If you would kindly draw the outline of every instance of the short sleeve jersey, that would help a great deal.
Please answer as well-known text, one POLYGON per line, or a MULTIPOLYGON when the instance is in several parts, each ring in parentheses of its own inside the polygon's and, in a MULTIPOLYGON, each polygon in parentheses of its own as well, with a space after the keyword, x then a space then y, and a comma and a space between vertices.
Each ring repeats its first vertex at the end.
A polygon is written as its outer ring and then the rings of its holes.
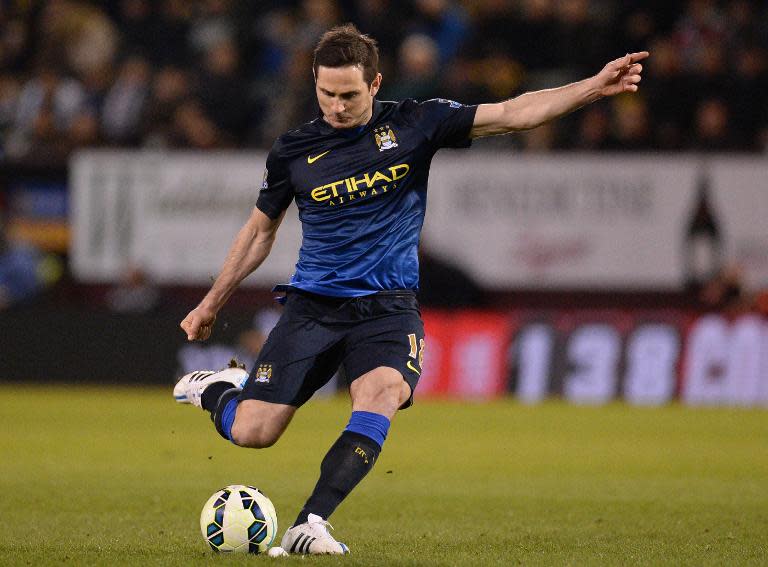
POLYGON ((267 169, 256 207, 275 220, 295 198, 302 227, 302 243, 295 271, 288 283, 277 286, 276 290, 295 288, 322 295, 341 297, 356 297, 387 290, 418 289, 418 243, 426 209, 429 168, 434 154, 442 147, 462 148, 471 145, 470 133, 477 108, 442 99, 419 102, 410 99, 398 103, 374 101, 373 114, 368 124, 356 129, 335 129, 319 118, 278 138, 267 159, 267 169))

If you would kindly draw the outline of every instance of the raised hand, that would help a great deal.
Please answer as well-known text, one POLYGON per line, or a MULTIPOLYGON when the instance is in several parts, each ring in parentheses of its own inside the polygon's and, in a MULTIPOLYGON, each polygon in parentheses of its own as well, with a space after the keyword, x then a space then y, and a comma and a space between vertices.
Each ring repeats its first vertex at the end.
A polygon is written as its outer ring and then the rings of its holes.
POLYGON ((611 96, 626 92, 636 92, 638 89, 638 84, 641 80, 641 74, 643 67, 639 62, 650 56, 649 52, 644 51, 629 54, 608 63, 594 78, 597 82, 597 87, 602 96, 611 96))

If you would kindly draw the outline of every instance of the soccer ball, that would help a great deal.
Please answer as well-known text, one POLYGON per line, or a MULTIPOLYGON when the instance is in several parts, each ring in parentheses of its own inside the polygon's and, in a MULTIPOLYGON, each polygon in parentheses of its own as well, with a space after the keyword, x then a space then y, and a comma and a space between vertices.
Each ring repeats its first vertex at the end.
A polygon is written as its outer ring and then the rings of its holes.
POLYGON ((202 535, 214 551, 242 553, 261 553, 267 550, 275 538, 277 531, 277 518, 275 509, 270 499, 255 487, 242 485, 232 485, 219 490, 208 499, 201 512, 200 523, 202 535))

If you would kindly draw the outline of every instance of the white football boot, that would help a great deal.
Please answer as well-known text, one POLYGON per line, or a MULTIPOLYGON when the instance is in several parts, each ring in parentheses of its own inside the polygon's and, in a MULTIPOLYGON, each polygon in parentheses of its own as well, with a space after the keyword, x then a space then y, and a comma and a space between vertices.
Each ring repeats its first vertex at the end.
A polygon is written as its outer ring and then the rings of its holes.
POLYGON ((175 400, 179 403, 192 404, 198 407, 202 407, 201 396, 206 387, 217 382, 227 382, 238 388, 242 388, 247 380, 249 375, 242 365, 233 360, 227 368, 219 371, 212 371, 208 370, 191 372, 180 379, 175 386, 173 392, 175 400))
POLYGON ((284 535, 281 541, 280 547, 290 554, 349 554, 349 548, 344 544, 335 540, 328 531, 330 524, 319 516, 314 514, 308 514, 308 522, 289 528, 284 535))

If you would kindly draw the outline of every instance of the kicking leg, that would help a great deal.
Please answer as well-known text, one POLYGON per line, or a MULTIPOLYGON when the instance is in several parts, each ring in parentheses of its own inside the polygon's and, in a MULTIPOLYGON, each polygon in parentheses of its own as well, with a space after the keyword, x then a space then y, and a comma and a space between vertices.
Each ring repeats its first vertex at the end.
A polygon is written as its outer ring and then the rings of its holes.
POLYGON ((209 412, 217 430, 223 437, 240 446, 256 448, 268 447, 274 444, 285 430, 297 408, 293 406, 254 400, 239 400, 240 394, 249 374, 240 366, 231 363, 229 368, 219 371, 199 371, 188 374, 181 378, 174 389, 174 396, 177 402, 195 405, 209 412))
POLYGON ((265 448, 274 445, 288 426, 297 408, 293 406, 256 400, 239 400, 241 389, 232 387, 227 384, 217 383, 208 388, 203 394, 203 407, 209 411, 217 431, 225 438, 239 446, 251 448, 265 448))
POLYGON ((345 430, 326 455, 321 465, 321 474, 312 494, 295 521, 294 526, 286 532, 281 545, 286 551, 294 553, 347 553, 347 547, 334 540, 326 530, 327 519, 352 490, 373 467, 388 433, 390 421, 399 407, 409 399, 411 391, 400 372, 390 367, 379 367, 365 374, 352 382, 350 389, 353 405, 352 416, 345 430))

